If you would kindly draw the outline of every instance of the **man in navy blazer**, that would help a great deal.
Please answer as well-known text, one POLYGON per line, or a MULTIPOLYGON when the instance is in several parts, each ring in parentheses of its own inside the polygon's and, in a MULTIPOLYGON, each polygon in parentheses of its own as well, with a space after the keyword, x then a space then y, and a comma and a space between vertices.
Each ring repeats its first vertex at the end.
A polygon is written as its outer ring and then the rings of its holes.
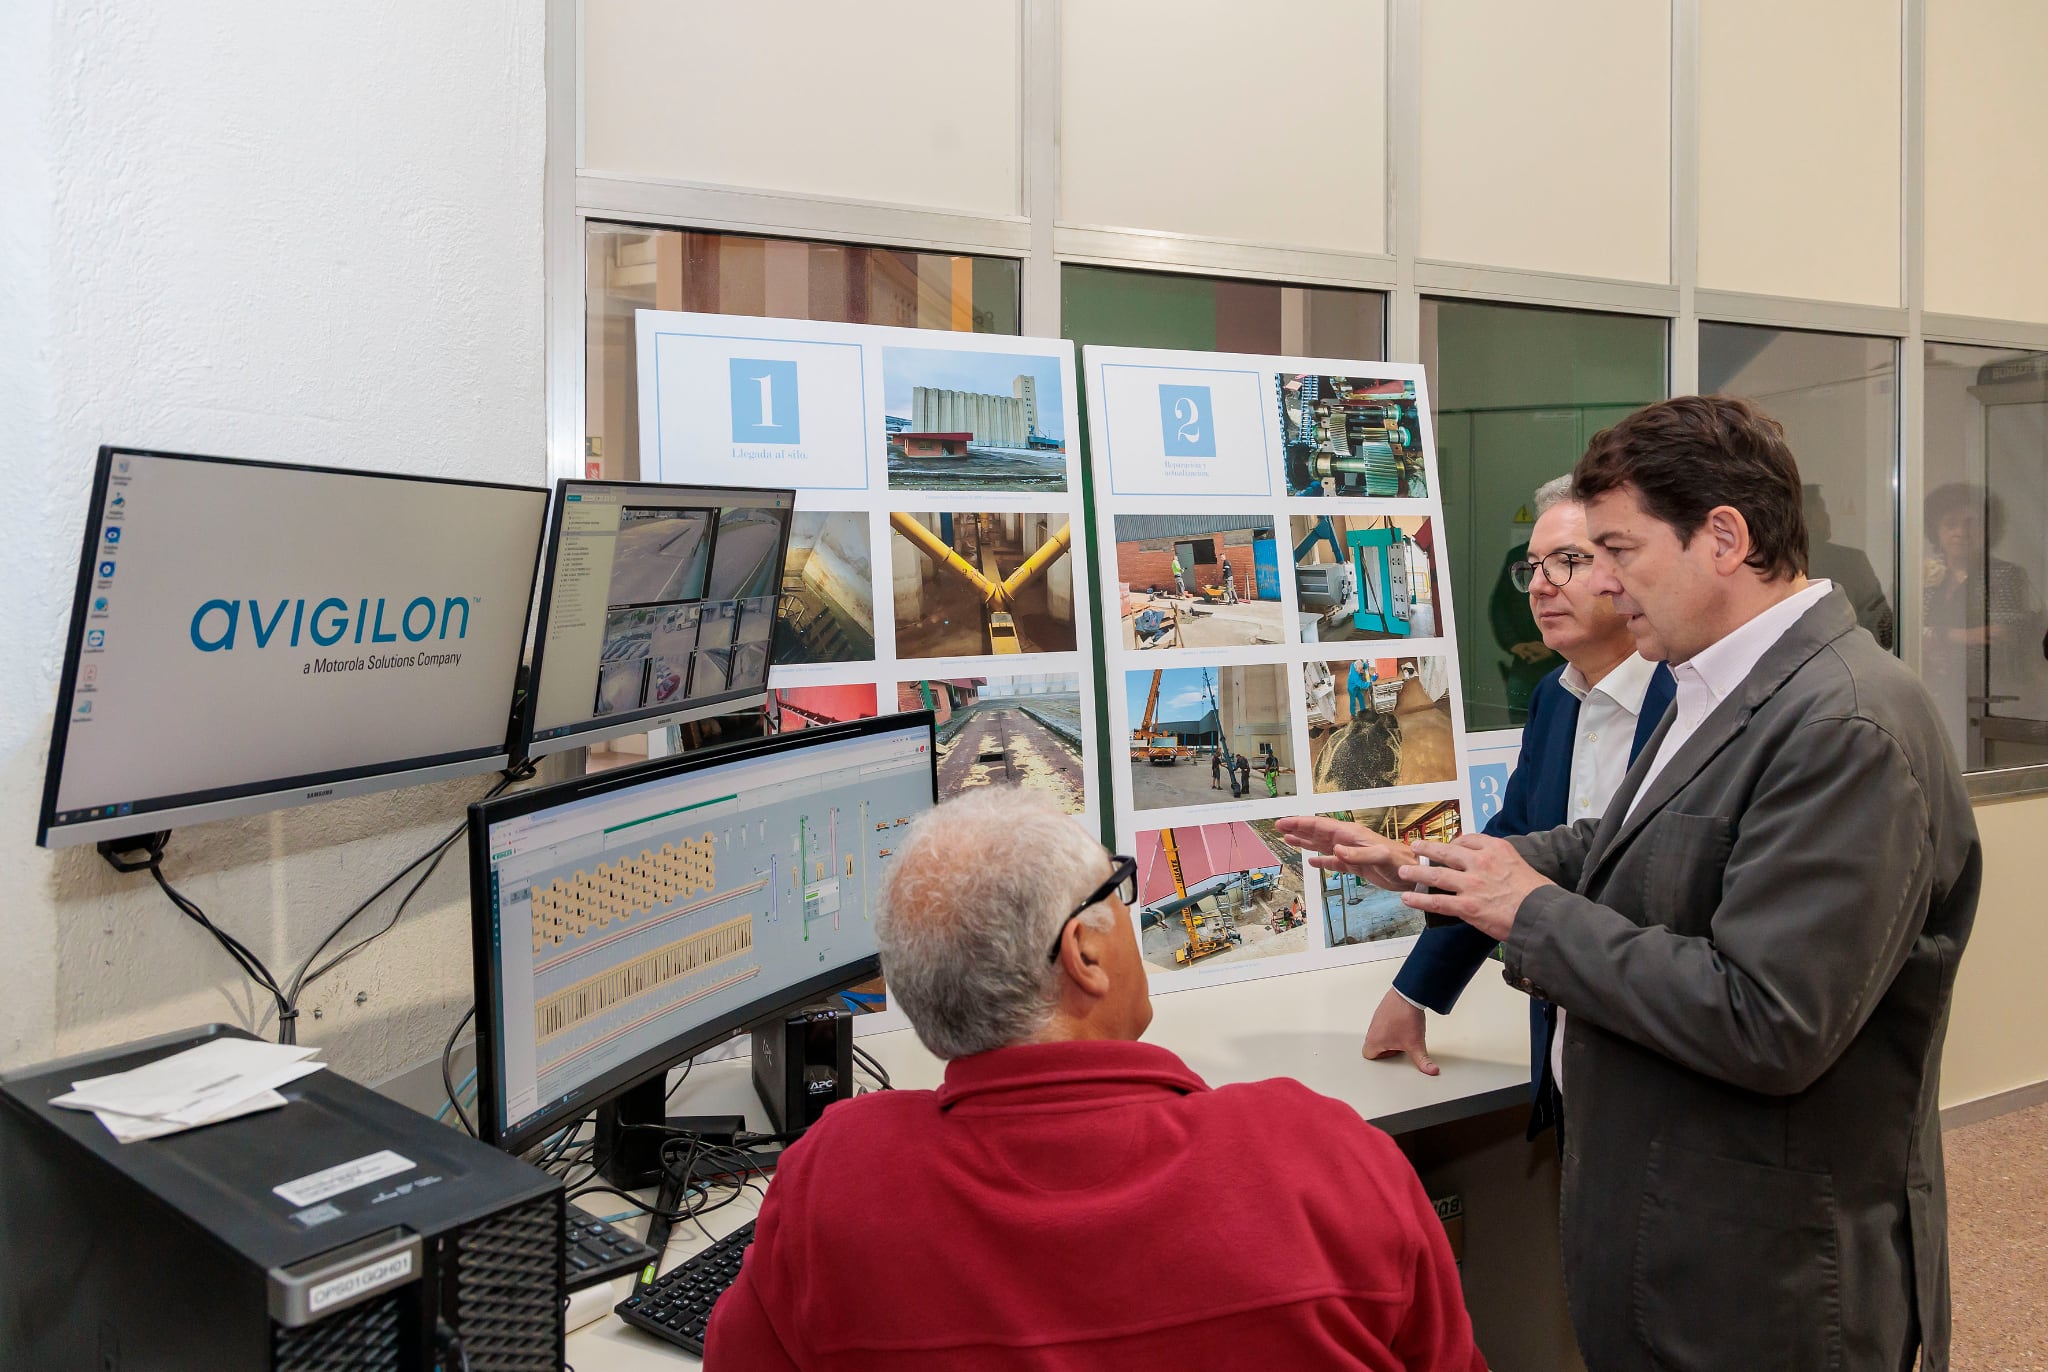
MULTIPOLYGON (((1593 560, 1583 507, 1571 500, 1569 476, 1539 488, 1527 560, 1509 569, 1526 593, 1543 639, 1566 663, 1542 679, 1533 692, 1518 758, 1500 809, 1485 826, 1485 833, 1498 837, 1541 831, 1582 818, 1598 818, 1673 698, 1674 682, 1669 667, 1639 657, 1626 621, 1607 597, 1593 595, 1583 571, 1593 560)), ((1496 944, 1467 923, 1425 929, 1374 1016, 1362 1051, 1369 1059, 1404 1053, 1426 1075, 1438 1072, 1426 1048, 1425 1009, 1447 1015, 1496 944)), ((1560 1099, 1551 1057, 1557 1026, 1555 1006, 1531 999, 1531 1139, 1558 1120, 1560 1099)))

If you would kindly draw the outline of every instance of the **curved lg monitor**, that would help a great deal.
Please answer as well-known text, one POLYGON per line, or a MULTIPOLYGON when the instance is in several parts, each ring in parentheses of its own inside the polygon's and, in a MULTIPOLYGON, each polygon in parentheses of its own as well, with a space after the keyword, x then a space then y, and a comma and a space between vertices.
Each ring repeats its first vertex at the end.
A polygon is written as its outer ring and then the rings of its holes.
POLYGON ((536 757, 632 733, 764 706, 795 497, 790 489, 702 487, 660 483, 564 481, 559 484, 549 527, 527 706, 519 742, 524 756, 536 757))
POLYGON ((115 838, 369 791, 495 770, 507 766, 513 703, 548 497, 546 489, 108 447, 98 454, 53 729, 37 841, 48 848, 115 838))
POLYGON ((879 964, 874 922, 882 880, 912 820, 936 804, 933 716, 928 710, 827 726, 678 755, 471 805, 469 831, 477 1015, 478 1127, 483 1140, 514 1152, 754 1023, 874 976, 879 964))

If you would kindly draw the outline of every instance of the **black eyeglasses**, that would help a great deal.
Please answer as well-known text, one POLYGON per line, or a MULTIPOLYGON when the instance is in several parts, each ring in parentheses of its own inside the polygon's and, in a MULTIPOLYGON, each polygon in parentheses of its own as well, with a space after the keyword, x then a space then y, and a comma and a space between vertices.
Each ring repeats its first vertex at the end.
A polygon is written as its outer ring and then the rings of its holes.
POLYGON ((1065 929, 1075 918, 1114 893, 1128 906, 1135 902, 1137 895, 1137 864, 1135 858, 1123 855, 1112 855, 1112 872, 1109 878, 1093 891, 1062 921, 1049 955, 1049 962, 1057 962, 1065 929))
POLYGON ((1517 591, 1525 593, 1532 589, 1538 570, 1550 585, 1560 588, 1568 583, 1576 566, 1591 564, 1597 559, 1590 554, 1560 550, 1542 558, 1510 563, 1508 568, 1511 581, 1517 591))

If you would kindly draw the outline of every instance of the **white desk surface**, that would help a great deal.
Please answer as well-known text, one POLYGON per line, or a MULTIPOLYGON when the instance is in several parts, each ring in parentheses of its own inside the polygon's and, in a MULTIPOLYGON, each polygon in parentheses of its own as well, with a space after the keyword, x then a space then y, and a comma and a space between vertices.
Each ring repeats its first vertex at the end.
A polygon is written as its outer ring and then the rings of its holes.
MULTIPOLYGON (((1154 1020, 1144 1039, 1175 1051, 1212 1086, 1289 1075, 1316 1091, 1346 1101, 1374 1124, 1395 1133, 1508 1107, 1526 1098, 1529 1078, 1528 998, 1504 984, 1495 965, 1482 968, 1450 1017, 1429 1016, 1429 1044, 1441 1075, 1427 1078, 1402 1058, 1368 1063, 1359 1054, 1366 1026, 1399 967, 1399 958, 1154 996, 1154 1020)), ((579 1372, 653 1372, 700 1365, 697 1358, 630 1327, 608 1312, 630 1289, 630 1277, 579 1294, 571 1308, 571 1325, 594 1304, 606 1313, 568 1336, 567 1363, 579 1372)), ((668 1106, 674 1114, 744 1113, 752 1130, 768 1128, 744 1058, 697 1066, 668 1106)), ((899 1088, 933 1088, 942 1081, 944 1064, 930 1055, 908 1029, 862 1037, 859 1044, 879 1060, 899 1088)), ((760 1198, 751 1193, 703 1218, 712 1236, 722 1236, 755 1216, 760 1198)), ((709 1245, 710 1239, 692 1222, 675 1226, 663 1270, 709 1245)), ((588 1195, 578 1204, 600 1216, 626 1207, 603 1195, 588 1195)), ((645 1231, 640 1221, 621 1223, 638 1234, 645 1231)))

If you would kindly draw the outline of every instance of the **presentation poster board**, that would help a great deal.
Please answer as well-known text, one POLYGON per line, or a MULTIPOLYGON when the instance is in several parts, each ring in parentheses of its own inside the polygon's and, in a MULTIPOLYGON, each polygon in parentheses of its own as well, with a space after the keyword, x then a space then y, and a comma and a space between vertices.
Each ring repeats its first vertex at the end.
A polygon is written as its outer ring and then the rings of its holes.
POLYGON ((1392 837, 1447 839, 1474 829, 1440 484, 1423 369, 1393 363, 1093 347, 1084 349, 1095 491, 1112 813, 1119 848, 1139 859, 1139 937, 1158 991, 1404 954, 1423 921, 1390 893, 1306 866, 1277 836, 1277 819, 1316 812, 1361 821, 1392 837))
MULTIPOLYGON (((770 705, 784 729, 922 707, 937 713, 940 798, 980 785, 1016 786, 1045 796, 1096 830, 1092 605, 1086 591, 1074 346, 1060 340, 644 310, 636 315, 642 478, 650 481, 795 487, 797 513, 779 595, 770 705)), ((862 1020, 863 1033, 902 1024, 892 1011, 862 1020)))

